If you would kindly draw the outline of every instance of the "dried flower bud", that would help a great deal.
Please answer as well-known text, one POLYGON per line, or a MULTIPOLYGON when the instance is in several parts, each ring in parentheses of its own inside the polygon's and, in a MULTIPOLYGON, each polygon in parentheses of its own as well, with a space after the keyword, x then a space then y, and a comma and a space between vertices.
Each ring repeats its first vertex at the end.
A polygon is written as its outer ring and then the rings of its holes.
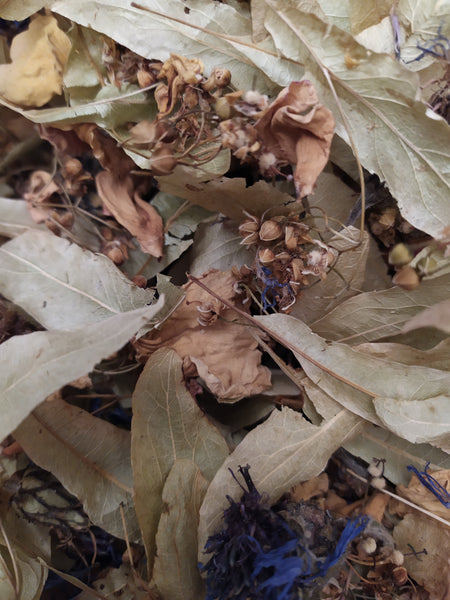
POLYGON ((268 248, 263 248, 265 249, 260 250, 258 254, 259 260, 263 265, 269 264, 275 260, 275 256, 273 252, 273 251, 268 248))
POLYGON ((222 89, 230 84, 231 78, 231 72, 227 69, 220 67, 215 67, 209 78, 201 85, 204 90, 209 92, 214 89, 222 89))
POLYGON ((214 110, 221 120, 226 120, 230 118, 231 114, 231 108, 230 104, 226 98, 222 97, 215 102, 214 106, 214 110))
POLYGON ((405 584, 407 582, 408 578, 408 574, 406 568, 402 566, 398 566, 392 570, 392 578, 394 582, 397 586, 401 586, 405 584))
POLYGON ((106 253, 106 255, 114 264, 119 265, 123 263, 125 259, 124 255, 122 251, 119 247, 114 247, 109 249, 106 253))
POLYGON ((147 278, 142 275, 136 275, 132 278, 132 282, 138 287, 145 289, 147 284, 147 278))
POLYGON ((420 280, 418 275, 414 268, 406 266, 399 270, 393 278, 393 283, 406 290, 413 290, 417 288, 420 284, 420 280))
POLYGON ((63 167, 65 176, 71 178, 75 178, 83 172, 83 168, 82 164, 78 159, 74 158, 70 158, 65 162, 63 167))
POLYGON ((411 261, 413 257, 411 252, 408 247, 404 244, 399 243, 401 244, 397 244, 390 250, 388 259, 390 264, 396 266, 400 266, 405 265, 411 261))
POLYGON ((258 163, 261 174, 264 175, 271 175, 276 167, 278 161, 276 156, 271 152, 265 152, 260 155, 258 163))
POLYGON ((173 150, 166 145, 162 145, 158 148, 156 148, 152 154, 151 161, 151 168, 153 175, 168 175, 172 173, 177 163, 177 161, 173 154, 173 150))
POLYGON ((145 88, 155 83, 156 79, 155 75, 152 73, 142 68, 137 71, 137 81, 140 88, 145 88))
POLYGON ((384 489, 386 486, 386 480, 382 477, 376 477, 371 480, 371 485, 377 489, 384 489))
POLYGON ((381 477, 383 474, 384 469, 383 468, 383 462, 377 462, 379 463, 372 462, 367 469, 369 474, 373 477, 381 477))
POLYGON ((363 539, 359 542, 357 547, 360 554, 365 555, 370 555, 377 551, 377 544, 376 540, 372 537, 368 537, 363 539))
POLYGON ((59 218, 59 222, 63 228, 70 230, 72 228, 74 221, 74 216, 73 212, 68 212, 63 213, 59 218))
POLYGON ((259 236, 262 241, 273 241, 280 238, 283 232, 280 224, 274 220, 269 220, 264 222, 263 222, 260 228, 259 232, 259 236))

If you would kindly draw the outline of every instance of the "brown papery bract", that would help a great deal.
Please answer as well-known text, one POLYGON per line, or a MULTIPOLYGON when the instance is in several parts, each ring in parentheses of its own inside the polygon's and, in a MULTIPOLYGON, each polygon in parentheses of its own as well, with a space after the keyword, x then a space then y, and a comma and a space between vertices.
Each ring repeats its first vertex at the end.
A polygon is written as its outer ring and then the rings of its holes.
POLYGON ((104 170, 96 176, 97 191, 102 200, 105 207, 139 242, 142 250, 158 258, 163 255, 163 245, 164 239, 162 218, 153 206, 142 200, 134 188, 132 177, 120 179, 113 173, 104 170))
MULTIPOLYGON (((226 307, 199 286, 186 284, 186 297, 183 303, 166 322, 161 330, 136 343, 142 356, 147 356, 161 347, 173 348, 182 359, 189 359, 194 363, 199 374, 214 394, 222 401, 235 401, 245 397, 263 392, 270 387, 270 370, 261 365, 261 352, 257 349, 257 344, 245 325, 229 322, 236 319, 236 313, 231 309, 226 307), (210 319, 210 326, 202 325, 202 312, 197 307, 208 309, 223 318, 210 319)), ((231 271, 219 271, 211 268, 205 275, 202 281, 220 296, 239 308, 246 310, 243 301, 246 296, 237 294, 234 288, 236 278, 231 271)))
POLYGON ((255 126, 263 141, 267 151, 274 153, 279 160, 286 160, 295 165, 294 180, 298 197, 303 197, 312 193, 318 176, 326 165, 334 132, 335 122, 331 111, 319 103, 318 97, 314 87, 309 81, 291 82, 288 88, 283 89, 275 100, 265 111, 255 126))

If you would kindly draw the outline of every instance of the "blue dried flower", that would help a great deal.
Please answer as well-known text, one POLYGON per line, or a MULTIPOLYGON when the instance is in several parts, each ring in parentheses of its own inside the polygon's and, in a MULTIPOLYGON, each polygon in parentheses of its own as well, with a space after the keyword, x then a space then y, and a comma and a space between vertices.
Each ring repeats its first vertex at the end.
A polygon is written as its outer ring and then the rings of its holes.
POLYGON ((450 508, 450 492, 444 487, 431 475, 427 471, 429 466, 429 462, 425 465, 425 470, 420 472, 412 465, 408 465, 407 468, 409 471, 414 473, 418 478, 422 485, 432 492, 436 497, 446 508, 450 508))
POLYGON ((325 576, 330 568, 342 558, 349 543, 362 532, 368 521, 366 517, 347 522, 336 544, 333 540, 339 535, 337 522, 313 505, 284 503, 274 507, 257 490, 249 474, 249 466, 238 468, 248 488, 241 487, 244 493, 238 503, 229 497, 230 507, 224 511, 224 527, 222 531, 210 537, 204 551, 214 555, 201 569, 207 574, 207 600, 295 600, 307 597, 317 579, 325 576), (324 530, 328 535, 333 534, 331 539, 323 535, 324 530), (289 518, 289 524, 281 513, 289 518))

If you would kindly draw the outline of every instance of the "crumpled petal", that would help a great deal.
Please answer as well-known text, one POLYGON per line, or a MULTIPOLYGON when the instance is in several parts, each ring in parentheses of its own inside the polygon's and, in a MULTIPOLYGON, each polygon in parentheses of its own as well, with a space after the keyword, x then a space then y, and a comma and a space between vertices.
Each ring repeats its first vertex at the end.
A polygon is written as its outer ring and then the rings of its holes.
POLYGON ((291 83, 288 88, 283 89, 275 100, 265 111, 255 126, 263 141, 268 152, 274 153, 277 158, 286 160, 295 165, 294 180, 298 197, 302 197, 312 193, 318 176, 326 165, 334 132, 335 122, 331 111, 319 103, 317 93, 312 83, 305 81, 291 83))

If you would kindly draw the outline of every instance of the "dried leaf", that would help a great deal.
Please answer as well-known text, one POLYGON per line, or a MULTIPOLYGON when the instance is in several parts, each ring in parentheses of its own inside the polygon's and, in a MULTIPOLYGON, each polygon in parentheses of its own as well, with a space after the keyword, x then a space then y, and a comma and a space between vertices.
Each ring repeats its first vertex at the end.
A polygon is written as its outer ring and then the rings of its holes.
POLYGON ((47 231, 29 231, 0 247, 0 291, 4 296, 20 306, 45 327, 56 329, 70 329, 102 320, 115 314, 122 313, 141 307, 152 302, 154 295, 153 291, 140 289, 124 276, 116 266, 105 256, 95 254, 54 235, 47 231))
POLYGON ((391 360, 409 365, 425 366, 446 371, 450 371, 450 338, 448 338, 429 350, 420 350, 404 344, 392 343, 373 343, 359 344, 356 349, 369 355, 387 360, 391 360))
POLYGON ((70 42, 68 37, 58 26, 56 19, 51 16, 38 15, 33 20, 27 30, 15 36, 10 48, 11 64, 0 66, 0 95, 8 101, 23 106, 41 106, 45 104, 56 94, 62 94, 62 73, 70 51, 70 42))
POLYGON ((200 511, 199 538, 199 561, 205 562, 203 551, 207 538, 219 528, 224 510, 228 505, 227 495, 236 500, 241 496, 242 490, 230 475, 229 468, 236 472, 239 466, 249 464, 251 468, 251 476, 259 492, 269 494, 271 502, 275 503, 281 495, 299 482, 308 480, 320 474, 332 453, 348 439, 356 434, 362 422, 360 418, 343 409, 334 417, 319 427, 312 425, 303 418, 301 414, 284 406, 280 411, 274 411, 266 421, 250 432, 221 466, 208 489, 200 511))
POLYGON ((431 594, 431 598, 438 600, 446 600, 448 596, 450 573, 450 566, 447 553, 442 550, 450 547, 450 529, 415 511, 406 515, 394 529, 393 536, 397 547, 406 555, 404 565, 407 569, 409 574, 418 584, 423 586, 431 594), (411 547, 419 552, 426 548, 426 554, 421 554, 418 558, 411 552, 411 547))
POLYGON ((135 191, 133 194, 133 185, 131 179, 120 180, 112 173, 104 171, 96 176, 97 190, 105 206, 128 231, 137 238, 143 251, 148 253, 157 258, 161 257, 163 253, 163 225, 162 218, 153 206, 143 201, 135 191))
MULTIPOLYGON (((253 337, 242 324, 229 322, 235 319, 234 310, 225 307, 197 285, 188 284, 185 288, 186 297, 183 303, 165 323, 163 327, 139 344, 142 353, 147 355, 161 347, 173 348, 181 358, 191 361, 202 378, 211 390, 220 400, 234 402, 245 397, 263 392, 270 387, 270 371, 261 365, 261 354, 253 337), (212 319, 207 323, 200 324, 200 319, 212 319)), ((248 304, 243 304, 245 296, 236 292, 233 286, 237 280, 231 271, 210 270, 201 280, 220 296, 243 310, 248 310, 248 304)))
POLYGON ((41 331, 13 337, 0 345, 0 403, 2 410, 2 418, 0 422, 0 439, 6 438, 28 415, 38 405, 49 395, 71 381, 91 371, 95 364, 123 346, 141 326, 158 313, 164 304, 164 298, 160 298, 156 304, 114 316, 99 322, 70 331, 41 331))
POLYGON ((32 229, 46 229, 42 226, 40 226, 31 218, 26 201, 18 199, 12 199, 0 197, 0 235, 8 237, 15 237, 32 229))
POLYGON ((14 435, 30 458, 42 468, 53 473, 70 493, 79 499, 92 522, 117 537, 125 538, 119 507, 123 506, 128 536, 131 541, 140 541, 140 535, 133 504, 133 480, 130 455, 131 436, 129 432, 113 425, 61 400, 46 401, 40 406, 15 430, 14 435))
POLYGON ((14 549, 14 560, 18 579, 13 587, 10 581, 10 577, 15 578, 15 571, 9 570, 8 575, 3 567, 11 564, 11 556, 8 548, 0 536, 0 591, 2 600, 14 600, 18 597, 21 600, 39 600, 41 596, 48 574, 48 570, 37 560, 31 557, 19 549, 14 549))
POLYGON ((190 273, 195 276, 199 276, 211 269, 218 269, 224 271, 232 268, 233 266, 240 267, 245 264, 250 265, 254 262, 254 253, 244 246, 240 245, 242 238, 237 229, 236 223, 225 220, 214 221, 200 225, 194 240, 194 244, 191 252, 190 273))
POLYGON ((433 327, 441 330, 450 333, 450 300, 444 300, 423 311, 418 313, 412 318, 407 321, 402 330, 403 333, 423 327, 433 327))
POLYGON ((320 103, 314 86, 308 81, 292 82, 287 89, 282 90, 276 99, 265 111, 254 127, 259 133, 268 151, 273 153, 277 158, 296 164, 294 179, 297 195, 301 197, 309 195, 313 192, 317 178, 327 163, 335 124, 332 113, 320 103))
POLYGON ((132 459, 135 494, 135 505, 142 533, 150 571, 155 557, 155 538, 158 524, 163 508, 162 494, 165 482, 175 461, 182 459, 192 460, 209 482, 228 454, 228 448, 220 433, 201 411, 184 385, 180 358, 171 350, 164 348, 154 353, 148 361, 137 383, 133 396, 132 447, 132 459))
MULTIPOLYGON (((397 486, 397 494, 407 499, 444 519, 448 519, 449 515, 449 509, 443 505, 435 495, 422 484, 416 475, 413 475, 407 487, 403 485, 397 486)), ((450 485, 450 469, 434 471, 430 469, 426 471, 444 488, 448 490, 450 485)), ((404 505, 407 513, 409 507, 404 505)))
POLYGON ((450 374, 445 371, 417 366, 410 366, 369 356, 345 345, 326 341, 315 334, 302 322, 288 315, 275 314, 265 317, 254 317, 257 321, 273 332, 278 340, 283 340, 295 354, 308 377, 332 398, 350 410, 376 424, 383 422, 386 426, 397 434, 413 442, 429 442, 442 447, 450 433, 450 425, 447 418, 442 421, 448 401, 448 390, 450 386, 450 374), (440 413, 439 419, 432 417, 433 409, 440 413), (418 420, 417 425, 414 420, 416 416, 418 420))
MULTIPOLYGON (((387 428, 398 435, 405 438, 414 443, 422 443, 426 442, 437 446, 450 454, 450 399, 446 390, 445 394, 420 400, 405 400, 387 397, 374 399, 374 405, 378 416, 387 428)), ((423 379, 424 387, 426 387, 427 381, 423 379)), ((389 373, 385 373, 386 377, 390 377, 389 373)), ((412 367, 419 370, 419 367, 412 367)))
POLYGON ((44 5, 44 0, 24 0, 19 4, 14 0, 3 0, 0 9, 0 17, 7 20, 17 20, 19 21, 25 19, 40 10, 44 5))
POLYGON ((357 43, 351 35, 317 17, 317 3, 306 0, 296 3, 295 7, 280 0, 257 0, 252 3, 252 12, 258 10, 259 22, 264 21, 264 26, 282 55, 307 66, 306 76, 315 86, 321 100, 333 113, 337 121, 336 130, 347 142, 352 135, 361 163, 370 171, 377 173, 381 180, 386 182, 405 219, 413 225, 435 237, 448 225, 449 158, 450 128, 446 122, 430 111, 425 104, 417 100, 419 81, 417 75, 392 56, 372 52, 357 43), (347 67, 349 56, 355 63, 352 69, 347 67), (345 113, 346 121, 342 118, 341 109, 345 113), (337 105, 334 91, 340 101, 337 105))
POLYGON ((243 211, 259 216, 272 207, 277 207, 277 214, 286 214, 292 211, 292 198, 289 194, 283 193, 264 181, 260 181, 248 187, 244 178, 234 178, 230 179, 225 177, 218 178, 205 182, 193 177, 192 169, 179 165, 171 175, 157 178, 161 190, 182 198, 213 212, 219 212, 236 221, 242 221, 245 216, 243 211))
POLYGON ((301 292, 300 298, 296 303, 292 315, 309 323, 322 315, 327 314, 346 299, 357 293, 357 290, 361 289, 366 275, 366 265, 371 247, 369 234, 365 233, 363 238, 358 245, 360 238, 360 231, 354 227, 349 227, 345 232, 346 239, 335 236, 328 241, 329 246, 340 251, 339 255, 332 271, 328 272, 326 278, 315 285, 307 288, 301 292))
POLYGON ((448 454, 428 444, 414 444, 394 434, 383 428, 377 427, 367 423, 358 436, 347 442, 344 447, 353 454, 360 457, 368 463, 372 461, 373 457, 385 458, 384 472, 386 477, 394 483, 406 485, 411 478, 407 466, 412 464, 423 470, 427 463, 431 463, 430 467, 434 469, 443 468, 450 468, 450 458, 448 454))
POLYGON ((167 60, 171 53, 175 52, 188 58, 201 58, 207 74, 219 65, 226 64, 232 73, 232 84, 239 89, 244 89, 251 83, 262 93, 275 94, 281 86, 286 86, 291 81, 301 79, 302 67, 278 56, 273 43, 269 40, 258 46, 253 45, 251 37, 251 21, 248 9, 242 3, 237 7, 223 3, 207 4, 202 0, 195 0, 189 4, 189 14, 184 13, 184 6, 176 0, 147 0, 138 4, 155 12, 151 12, 109 0, 80 0, 75 8, 70 0, 55 0, 50 5, 51 10, 87 27, 91 27, 145 57, 167 60), (233 36, 223 35, 225 22, 227 31, 233 31, 233 36), (117 27, 118 22, 127 22, 127 27, 117 27))
POLYGON ((200 470, 192 460, 180 459, 175 462, 166 480, 162 494, 162 500, 166 508, 161 516, 156 537, 157 553, 155 560, 153 580, 163 598, 174 600, 197 600, 205 596, 205 585, 200 575, 197 558, 197 531, 200 506, 209 483, 202 475, 200 470))
POLYGON ((381 291, 367 292, 347 300, 323 317, 311 324, 312 329, 318 334, 331 340, 351 339, 352 344, 372 341, 401 333, 404 324, 407 320, 420 312, 426 307, 433 306, 437 302, 447 299, 450 282, 449 275, 424 282, 415 290, 409 291, 396 287, 381 291))

